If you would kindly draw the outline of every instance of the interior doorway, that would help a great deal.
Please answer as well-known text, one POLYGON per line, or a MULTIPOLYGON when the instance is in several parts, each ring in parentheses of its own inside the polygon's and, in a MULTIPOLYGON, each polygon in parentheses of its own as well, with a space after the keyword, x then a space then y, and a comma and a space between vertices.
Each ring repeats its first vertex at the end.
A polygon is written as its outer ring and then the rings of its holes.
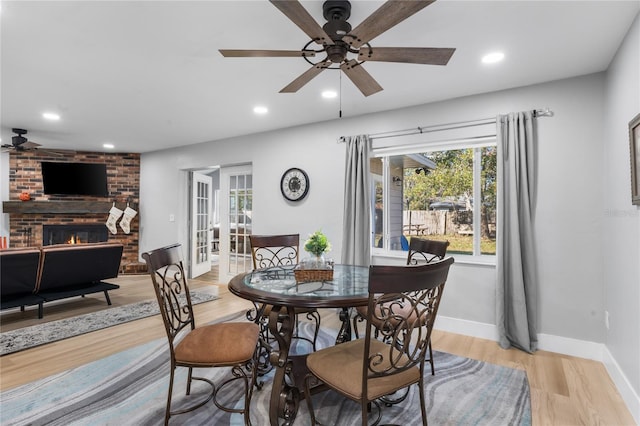
POLYGON ((203 170, 192 171, 190 175, 190 208, 189 269, 189 278, 196 278, 207 274, 206 279, 218 282, 218 268, 219 262, 218 245, 216 239, 215 225, 217 220, 217 212, 219 208, 217 201, 219 194, 219 167, 214 167, 203 170))

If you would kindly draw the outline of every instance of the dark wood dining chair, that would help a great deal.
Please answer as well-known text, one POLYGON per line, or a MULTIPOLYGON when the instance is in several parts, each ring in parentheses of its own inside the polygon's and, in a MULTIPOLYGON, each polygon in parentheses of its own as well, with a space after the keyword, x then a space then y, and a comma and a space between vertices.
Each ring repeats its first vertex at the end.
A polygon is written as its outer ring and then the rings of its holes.
POLYGON ((369 293, 365 337, 316 351, 308 355, 306 363, 310 373, 305 379, 305 395, 311 419, 311 424, 316 425, 316 420, 312 400, 311 385, 322 384, 361 405, 362 425, 367 425, 370 405, 375 404, 378 409, 377 425, 382 416, 381 405, 378 400, 417 383, 423 424, 427 425, 426 407, 424 391, 425 362, 431 335, 450 267, 455 262, 452 257, 438 262, 414 266, 369 266, 369 293), (385 337, 381 340, 376 339, 374 335, 376 330, 385 337))
MULTIPOLYGON (((299 263, 299 234, 288 234, 284 235, 249 235, 254 269, 261 269, 279 266, 294 266, 299 263)), ((296 322, 296 330, 292 337, 310 342, 315 352, 317 339, 320 326, 320 315, 316 308, 295 308, 296 322), (315 322, 314 336, 311 338, 304 336, 300 336, 298 332, 298 315, 303 315, 311 321, 315 322)), ((252 310, 247 312, 247 318, 260 324, 262 336, 268 342, 268 320, 273 305, 263 304, 252 310)))
MULTIPOLYGON (((408 265, 417 265, 442 260, 446 255, 449 244, 449 241, 441 241, 412 237, 409 244, 409 248, 406 263, 408 265)), ((367 314, 367 306, 356 307, 356 313, 353 319, 353 325, 356 338, 360 337, 359 336, 357 324, 364 322, 367 314)), ((430 364, 432 376, 435 372, 432 351, 431 342, 429 342, 429 356, 428 360, 430 364)), ((375 324, 375 320, 373 325, 381 325, 375 324)))
POLYGON ((181 256, 181 244, 175 244, 142 254, 151 276, 169 344, 171 363, 169 386, 165 415, 165 425, 167 425, 170 417, 177 414, 182 414, 200 408, 212 399, 217 407, 228 412, 244 414, 244 425, 251 425, 249 407, 256 379, 257 351, 260 331, 257 324, 244 322, 228 322, 196 327, 195 319, 188 285, 181 256), (181 410, 171 411, 171 404, 175 371, 177 367, 188 367, 186 395, 190 395, 192 379, 206 382, 212 387, 208 397, 181 410), (237 380, 244 380, 244 404, 241 408, 224 406, 216 399, 219 392, 237 380), (226 367, 231 369, 232 376, 217 386, 209 379, 193 376, 193 368, 226 367))

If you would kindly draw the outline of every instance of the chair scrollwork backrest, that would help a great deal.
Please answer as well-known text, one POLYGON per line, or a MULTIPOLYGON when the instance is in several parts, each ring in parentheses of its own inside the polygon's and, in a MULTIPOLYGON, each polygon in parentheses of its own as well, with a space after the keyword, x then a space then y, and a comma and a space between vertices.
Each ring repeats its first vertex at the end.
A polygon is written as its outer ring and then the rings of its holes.
POLYGON ((393 343, 385 346, 383 353, 372 349, 373 327, 367 326, 366 336, 364 368, 368 373, 369 378, 395 374, 418 365, 422 369, 428 351, 430 338, 450 266, 453 262, 453 257, 441 261, 424 265, 403 267, 393 266, 370 266, 369 297, 367 324, 377 324, 377 328, 382 335, 382 340, 393 343))
POLYGON ((186 327, 195 328, 195 322, 189 289, 181 256, 181 244, 175 244, 145 253, 141 256, 146 262, 151 276, 167 335, 172 346, 177 335, 186 327))
POLYGON ((407 265, 416 265, 444 259, 446 255, 449 244, 449 241, 442 241, 418 238, 413 236, 410 241, 407 261, 407 265))
POLYGON ((287 235, 249 235, 254 269, 262 269, 277 266, 296 265, 299 261, 299 234, 291 234, 287 235))

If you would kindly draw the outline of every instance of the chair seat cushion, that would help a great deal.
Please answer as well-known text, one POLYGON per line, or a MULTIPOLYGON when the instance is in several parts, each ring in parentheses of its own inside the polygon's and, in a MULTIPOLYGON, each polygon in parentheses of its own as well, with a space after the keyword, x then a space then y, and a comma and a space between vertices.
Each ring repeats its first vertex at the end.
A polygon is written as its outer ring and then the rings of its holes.
POLYGON ((231 365, 247 361, 252 358, 257 345, 259 333, 259 325, 252 323, 230 322, 203 326, 196 328, 188 333, 175 347, 175 355, 177 364, 199 364, 204 366, 231 365))
MULTIPOLYGON (((310 371, 323 382, 348 397, 357 401, 362 399, 363 355, 364 357, 365 338, 352 341, 337 345, 309 354, 307 358, 307 365, 310 371)), ((368 383, 367 399, 372 400, 376 399, 417 382, 420 378, 420 371, 418 367, 413 367, 396 374, 375 378, 369 378, 368 383)), ((371 353, 380 353, 385 355, 383 362, 379 367, 383 368, 389 365, 388 359, 389 345, 372 338, 371 343, 371 353)))

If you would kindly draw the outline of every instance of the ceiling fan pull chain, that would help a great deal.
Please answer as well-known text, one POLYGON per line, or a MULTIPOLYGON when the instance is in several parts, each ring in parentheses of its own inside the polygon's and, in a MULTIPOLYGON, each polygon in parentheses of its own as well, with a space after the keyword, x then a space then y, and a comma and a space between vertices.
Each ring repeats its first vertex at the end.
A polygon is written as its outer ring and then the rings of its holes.
POLYGON ((339 118, 342 118, 342 74, 340 71, 339 76, 339 118))

